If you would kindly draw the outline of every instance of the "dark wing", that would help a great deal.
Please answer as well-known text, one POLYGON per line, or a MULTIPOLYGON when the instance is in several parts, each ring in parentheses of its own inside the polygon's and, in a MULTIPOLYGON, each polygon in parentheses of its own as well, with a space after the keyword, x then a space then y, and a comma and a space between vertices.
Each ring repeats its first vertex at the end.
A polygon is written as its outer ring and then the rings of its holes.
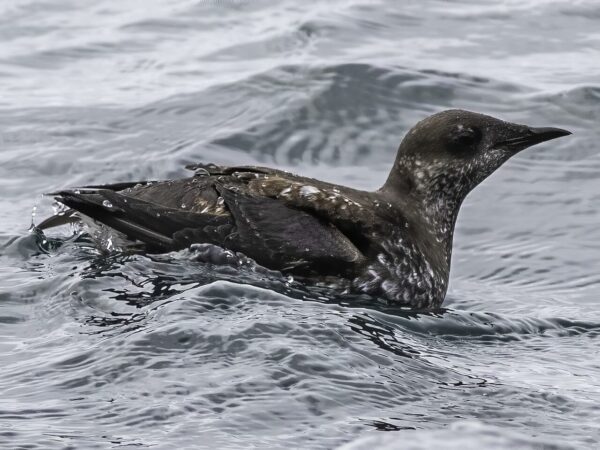
MULTIPOLYGON (((352 270, 364 257, 348 238, 329 222, 321 220, 308 212, 289 207, 278 200, 243 192, 245 185, 225 187, 217 184, 224 214, 206 214, 173 208, 105 189, 68 190, 55 193, 57 200, 75 210, 124 234, 131 239, 143 242, 148 250, 161 252, 182 249, 194 243, 210 243, 243 253, 269 268, 301 274, 342 275, 352 270)), ((162 187, 168 189, 168 184, 162 187)))
POLYGON ((374 221, 373 205, 368 193, 306 177, 299 176, 285 171, 259 166, 220 166, 213 164, 196 163, 198 164, 187 165, 186 169, 195 170, 198 175, 207 175, 217 177, 220 183, 227 185, 232 182, 236 184, 234 178, 244 181, 246 191, 253 195, 276 199, 290 207, 303 210, 342 227, 368 229, 374 221))
MULTIPOLYGON (((75 209, 69 209, 58 214, 47 218, 37 225, 38 229, 42 230, 64 225, 71 223, 76 223, 80 221, 75 209)), ((119 191, 145 185, 154 183, 150 181, 141 181, 139 182, 125 182, 110 184, 85 186, 83 189, 100 189, 114 191, 119 191)), ((48 195, 54 195, 53 193, 48 195)))
MULTIPOLYGON (((125 195, 107 189, 91 190, 68 190, 55 193, 57 200, 67 206, 124 234, 133 240, 143 241, 150 250, 168 251, 182 248, 185 244, 173 236, 176 232, 189 228, 201 230, 226 229, 230 225, 228 216, 206 215, 167 207, 125 195)), ((225 237, 221 232, 221 240, 225 237)), ((204 242, 215 243, 208 240, 204 242)))
POLYGON ((251 195, 240 190, 221 187, 220 192, 235 222, 236 230, 226 241, 227 247, 244 253, 263 265, 282 270, 295 268, 295 272, 315 272, 319 274, 341 274, 349 270, 364 258, 350 240, 330 223, 321 220, 308 212, 288 207, 280 201, 266 197, 251 195))
POLYGON ((268 168, 244 166, 222 167, 209 164, 199 164, 187 167, 196 171, 194 178, 154 183, 126 183, 62 191, 55 194, 58 201, 73 209, 126 235, 131 239, 144 242, 150 251, 167 251, 181 249, 193 243, 210 243, 244 253, 266 267, 298 273, 343 274, 354 268, 365 259, 361 251, 370 219, 369 208, 363 208, 359 192, 268 168))

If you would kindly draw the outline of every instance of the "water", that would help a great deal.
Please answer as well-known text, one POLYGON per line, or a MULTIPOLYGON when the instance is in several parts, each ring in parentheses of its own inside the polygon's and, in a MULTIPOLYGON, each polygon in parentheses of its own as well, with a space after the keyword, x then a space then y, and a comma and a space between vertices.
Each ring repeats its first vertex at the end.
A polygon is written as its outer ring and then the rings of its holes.
POLYGON ((5 448, 336 448, 593 448, 600 438, 599 288, 600 206, 600 5, 595 0, 415 1, 233 1, 20 1, 1 2, 0 109, 0 447, 5 448), (366 299, 355 300, 313 290, 225 254, 219 264, 202 262, 202 248, 158 256, 98 255, 89 239, 65 233, 46 239, 28 233, 33 205, 37 205, 35 221, 52 212, 52 202, 39 194, 76 185, 185 176, 183 165, 201 161, 228 164, 266 164, 360 188, 376 188, 384 181, 403 133, 420 118, 447 107, 462 107, 537 126, 558 126, 574 131, 573 136, 534 147, 511 161, 469 196, 459 217, 446 313, 406 314, 366 299))

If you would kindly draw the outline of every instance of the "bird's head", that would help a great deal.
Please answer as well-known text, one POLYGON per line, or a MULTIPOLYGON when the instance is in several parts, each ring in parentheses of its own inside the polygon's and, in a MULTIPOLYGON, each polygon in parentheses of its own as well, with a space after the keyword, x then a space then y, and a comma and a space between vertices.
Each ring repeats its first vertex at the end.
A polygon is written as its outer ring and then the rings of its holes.
POLYGON ((511 157, 524 149, 536 144, 571 134, 569 131, 557 128, 536 128, 503 121, 490 116, 462 110, 448 110, 433 115, 417 123, 407 134, 400 145, 396 161, 383 190, 401 192, 414 191, 423 195, 436 197, 442 200, 456 200, 459 205, 467 194, 511 157))

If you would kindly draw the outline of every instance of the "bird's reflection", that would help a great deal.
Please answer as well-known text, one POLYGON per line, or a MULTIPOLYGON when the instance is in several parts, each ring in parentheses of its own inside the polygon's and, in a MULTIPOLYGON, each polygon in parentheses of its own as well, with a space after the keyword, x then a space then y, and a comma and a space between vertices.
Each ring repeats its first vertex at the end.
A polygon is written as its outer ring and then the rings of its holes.
POLYGON ((348 321, 350 325, 350 329, 363 336, 383 350, 391 352, 396 355, 401 357, 412 358, 418 356, 420 353, 405 342, 401 342, 398 338, 394 328, 385 325, 379 322, 365 314, 355 314, 348 321))

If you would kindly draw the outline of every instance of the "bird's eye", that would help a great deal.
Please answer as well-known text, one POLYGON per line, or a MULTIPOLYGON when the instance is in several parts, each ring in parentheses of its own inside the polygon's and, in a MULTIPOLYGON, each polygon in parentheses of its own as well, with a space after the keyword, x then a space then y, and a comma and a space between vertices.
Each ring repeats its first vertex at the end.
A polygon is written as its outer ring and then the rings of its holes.
POLYGON ((471 128, 461 127, 455 131, 452 135, 451 141, 454 146, 463 148, 467 147, 471 147, 477 144, 481 139, 481 132, 476 128, 471 128))

